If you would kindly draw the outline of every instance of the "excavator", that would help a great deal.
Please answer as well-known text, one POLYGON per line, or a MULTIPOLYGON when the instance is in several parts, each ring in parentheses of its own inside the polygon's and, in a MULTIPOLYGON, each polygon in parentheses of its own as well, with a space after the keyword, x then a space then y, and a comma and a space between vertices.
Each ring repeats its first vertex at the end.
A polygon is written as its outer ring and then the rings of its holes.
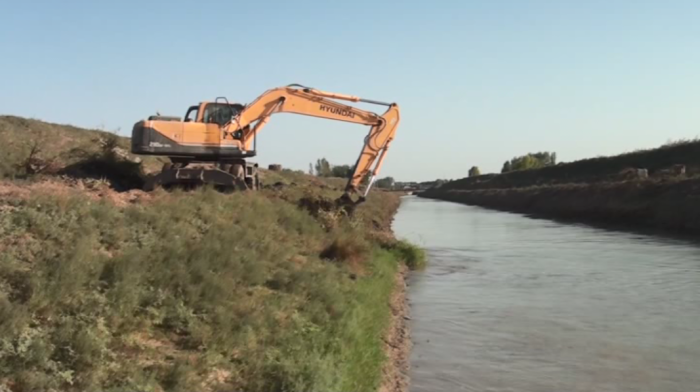
POLYGON ((258 165, 245 159, 257 156, 257 136, 274 113, 291 113, 365 125, 370 128, 340 200, 356 204, 364 202, 380 170, 390 144, 394 139, 400 116, 398 104, 360 98, 356 96, 322 91, 297 84, 290 85, 269 89, 249 104, 231 103, 224 97, 219 97, 212 101, 205 101, 189 107, 184 118, 156 115, 137 122, 132 129, 131 152, 140 155, 167 156, 169 160, 158 174, 151 177, 146 184, 146 191, 159 186, 199 183, 207 183, 219 186, 254 190, 260 188, 258 165), (337 100, 380 105, 388 108, 382 115, 343 104, 337 100), (359 195, 357 202, 351 201, 354 194, 359 195), (361 188, 367 177, 369 181, 361 188))

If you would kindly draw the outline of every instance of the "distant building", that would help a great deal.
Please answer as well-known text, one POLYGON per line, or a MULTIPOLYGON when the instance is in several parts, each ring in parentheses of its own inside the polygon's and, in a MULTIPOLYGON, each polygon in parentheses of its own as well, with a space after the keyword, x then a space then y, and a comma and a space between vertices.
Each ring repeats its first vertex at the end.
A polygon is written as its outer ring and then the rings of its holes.
POLYGON ((400 190, 410 190, 417 189, 418 185, 416 182, 395 182, 393 188, 393 189, 400 190))

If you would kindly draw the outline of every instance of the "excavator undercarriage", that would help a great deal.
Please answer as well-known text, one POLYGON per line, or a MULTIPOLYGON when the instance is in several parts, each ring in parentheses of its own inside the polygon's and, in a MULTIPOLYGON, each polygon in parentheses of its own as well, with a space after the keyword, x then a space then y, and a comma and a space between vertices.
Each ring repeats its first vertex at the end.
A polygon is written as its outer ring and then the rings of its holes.
POLYGON ((189 164, 184 167, 178 163, 166 163, 160 172, 148 178, 144 186, 144 191, 151 191, 160 186, 164 188, 181 187, 187 188, 211 184, 222 190, 259 190, 262 185, 259 176, 257 163, 241 160, 228 163, 206 164, 189 164))

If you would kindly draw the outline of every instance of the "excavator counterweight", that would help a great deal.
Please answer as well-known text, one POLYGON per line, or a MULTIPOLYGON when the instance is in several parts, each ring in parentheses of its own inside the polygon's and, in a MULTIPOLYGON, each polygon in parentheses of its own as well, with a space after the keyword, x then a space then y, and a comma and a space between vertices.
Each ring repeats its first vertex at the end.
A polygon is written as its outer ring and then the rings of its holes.
POLYGON ((201 183, 212 183, 224 186, 237 184, 244 189, 257 189, 259 185, 257 165, 245 160, 256 156, 256 137, 274 113, 291 113, 365 125, 370 128, 347 184, 342 200, 351 200, 350 194, 360 194, 360 201, 364 200, 372 186, 395 134, 400 118, 398 104, 364 99, 350 95, 327 92, 295 84, 267 90, 248 105, 228 102, 225 98, 218 98, 212 102, 202 102, 187 109, 184 119, 162 116, 152 116, 135 124, 132 131, 132 153, 143 155, 168 156, 171 161, 146 187, 194 182, 201 183), (381 115, 344 104, 337 100, 373 104, 386 106, 387 110, 381 115), (370 180, 363 190, 359 189, 365 178, 370 180))

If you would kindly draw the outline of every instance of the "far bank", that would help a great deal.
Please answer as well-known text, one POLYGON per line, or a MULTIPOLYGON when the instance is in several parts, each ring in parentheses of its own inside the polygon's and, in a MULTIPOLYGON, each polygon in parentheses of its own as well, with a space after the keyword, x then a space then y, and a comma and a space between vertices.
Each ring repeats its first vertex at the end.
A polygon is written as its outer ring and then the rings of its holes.
POLYGON ((449 201, 546 218, 587 223, 629 230, 635 230, 664 232, 674 235, 694 235, 700 231, 700 140, 684 140, 665 144, 657 148, 634 151, 613 156, 591 158, 565 163, 551 161, 543 161, 531 168, 507 171, 499 174, 473 175, 434 187, 418 194, 422 197, 449 201))
POLYGON ((543 217, 617 226, 618 227, 661 230, 681 234, 700 233, 700 178, 687 178, 658 181, 649 181, 639 180, 620 182, 588 184, 569 184, 500 189, 463 190, 457 189, 434 189, 420 193, 419 197, 432 198, 512 212, 531 214, 543 217))

